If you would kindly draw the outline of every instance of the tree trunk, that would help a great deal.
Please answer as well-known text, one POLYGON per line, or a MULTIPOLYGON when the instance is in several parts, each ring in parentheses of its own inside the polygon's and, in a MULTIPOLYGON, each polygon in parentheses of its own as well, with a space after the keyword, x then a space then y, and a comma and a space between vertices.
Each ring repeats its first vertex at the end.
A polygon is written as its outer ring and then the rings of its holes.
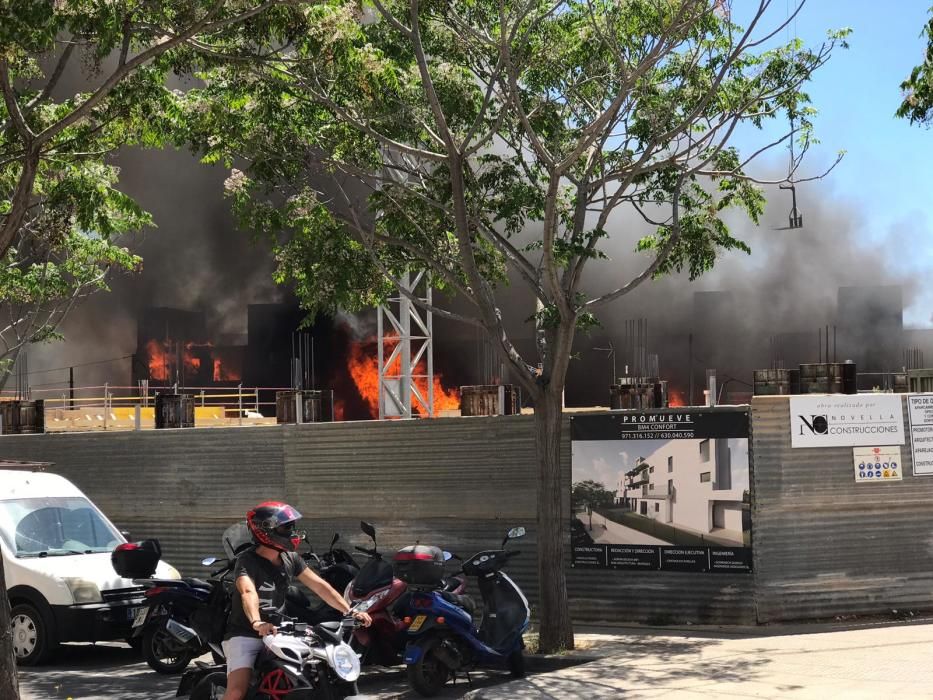
POLYGON ((0 698, 15 700, 19 698, 17 673, 12 642, 11 617, 11 608, 8 598, 2 557, 0 557, 0 698))
POLYGON ((540 608, 539 612, 540 630, 540 652, 547 653, 573 648, 574 642, 566 584, 564 546, 567 519, 562 511, 563 491, 560 460, 560 441, 562 417, 562 396, 558 386, 551 384, 544 387, 539 399, 535 403, 535 421, 538 465, 539 469, 538 494, 538 569, 540 608))

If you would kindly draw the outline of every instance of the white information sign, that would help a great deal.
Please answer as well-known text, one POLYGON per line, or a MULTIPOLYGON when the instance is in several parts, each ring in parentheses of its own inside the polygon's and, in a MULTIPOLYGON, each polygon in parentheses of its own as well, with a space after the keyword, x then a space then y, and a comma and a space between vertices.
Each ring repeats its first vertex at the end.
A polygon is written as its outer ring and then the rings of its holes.
POLYGON ((882 446, 880 447, 859 447, 853 448, 853 453, 856 483, 902 481, 902 467, 900 446, 882 446))
POLYGON ((933 394, 916 394, 908 397, 914 475, 933 475, 933 394))
POLYGON ((857 394, 853 395, 794 395, 789 398, 792 448, 865 446, 905 444, 905 437, 903 416, 900 394, 857 394))

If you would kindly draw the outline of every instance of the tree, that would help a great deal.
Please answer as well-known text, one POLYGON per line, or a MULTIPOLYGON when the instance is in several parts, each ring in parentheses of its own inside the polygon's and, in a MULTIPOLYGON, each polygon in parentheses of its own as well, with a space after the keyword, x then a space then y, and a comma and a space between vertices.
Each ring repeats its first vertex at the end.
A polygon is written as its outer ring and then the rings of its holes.
MULTIPOLYGON (((119 237, 151 223, 149 216, 117 188, 119 171, 108 160, 118 148, 135 145, 158 148, 178 126, 179 94, 167 88, 166 79, 171 72, 185 73, 197 63, 199 42, 232 31, 244 23, 265 21, 267 12, 286 24, 290 14, 301 13, 301 3, 284 0, 129 0, 8 0, 0 5, 0 313, 0 387, 20 349, 29 343, 52 339, 65 315, 82 298, 105 287, 110 270, 136 270, 141 261, 120 244, 119 237), (65 91, 62 78, 80 58, 89 90, 77 93, 65 91)), ((0 589, 0 697, 15 697, 15 672, 8 651, 10 617, 5 585, 0 589)))
POLYGON ((467 307, 428 306, 435 314, 483 328, 534 405, 538 464, 538 532, 541 648, 548 651, 573 645, 562 551, 567 533, 559 458, 563 388, 576 332, 598 324, 597 312, 652 278, 685 269, 692 280, 711 267, 722 250, 749 250, 723 223, 722 212, 735 207, 757 222, 765 198, 747 169, 752 160, 794 138, 803 151, 811 142, 811 108, 803 86, 844 40, 846 32, 831 33, 823 45, 807 50, 797 41, 767 49, 797 12, 762 30, 769 0, 756 5, 744 30, 732 22, 724 2, 705 0, 473 0, 459 4, 438 0, 375 0, 363 14, 353 1, 329 0, 307 11, 306 27, 286 52, 249 66, 235 60, 263 51, 251 41, 216 43, 212 50, 233 60, 201 76, 207 87, 188 93, 189 107, 197 116, 187 139, 203 149, 205 160, 235 165, 226 188, 243 223, 271 237, 278 262, 277 280, 292 284, 309 312, 367 306, 382 299, 406 271, 428 270, 435 285, 467 307), (607 259, 606 243, 633 229, 623 210, 651 229, 632 245, 644 269, 598 290, 588 275, 594 261, 607 259), (510 283, 523 285, 534 302, 524 311, 535 337, 534 350, 523 354, 503 320, 503 292, 510 283), (742 155, 733 143, 737 130, 753 130, 790 115, 798 126, 742 155))
POLYGON ((0 556, 0 697, 18 700, 19 696, 18 689, 18 681, 10 626, 11 614, 11 609, 6 590, 4 567, 0 556))
POLYGON ((922 124, 929 125, 933 117, 933 8, 931 8, 931 16, 920 35, 927 41, 923 62, 913 68, 909 77, 900 86, 904 94, 902 102, 896 112, 896 116, 907 119, 913 124, 922 124))
POLYGON ((108 159, 116 150, 129 146, 160 147, 178 126, 178 94, 165 84, 171 72, 183 73, 197 63, 199 41, 230 31, 242 23, 262 21, 264 12, 281 12, 280 19, 300 10, 300 3, 283 0, 178 0, 156 3, 140 1, 115 3, 105 0, 11 0, 0 7, 0 269, 0 299, 5 307, 0 330, 0 378, 24 345, 54 338, 59 323, 78 300, 105 286, 109 270, 136 270, 141 262, 119 244, 119 236, 151 224, 150 217, 118 189, 118 170, 108 159), (63 76, 81 70, 87 91, 65 90, 63 76))
POLYGON ((592 511, 596 508, 613 505, 615 500, 615 492, 607 490, 602 483, 591 480, 573 483, 571 491, 571 508, 573 512, 585 507, 589 518, 589 530, 592 530, 592 511))

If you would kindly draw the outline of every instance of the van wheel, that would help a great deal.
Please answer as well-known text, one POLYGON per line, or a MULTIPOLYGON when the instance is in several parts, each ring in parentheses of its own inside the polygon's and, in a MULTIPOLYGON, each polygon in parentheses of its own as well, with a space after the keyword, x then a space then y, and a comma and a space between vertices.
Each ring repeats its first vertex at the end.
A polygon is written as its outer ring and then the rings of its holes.
POLYGON ((17 663, 22 666, 33 666, 47 661, 57 648, 58 643, 53 630, 46 617, 32 604, 22 603, 12 607, 11 614, 12 639, 15 658, 17 663))

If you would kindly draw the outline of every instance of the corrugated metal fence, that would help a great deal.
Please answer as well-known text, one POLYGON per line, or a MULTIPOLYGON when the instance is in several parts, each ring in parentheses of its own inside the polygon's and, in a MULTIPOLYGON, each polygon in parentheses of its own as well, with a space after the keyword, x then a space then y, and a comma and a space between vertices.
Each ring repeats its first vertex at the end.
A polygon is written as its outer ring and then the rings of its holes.
POLYGON ((857 484, 853 476, 853 447, 791 448, 789 403, 787 397, 755 397, 752 413, 754 466, 753 516, 753 543, 759 622, 823 618, 844 614, 888 613, 892 610, 933 609, 933 478, 914 477, 906 403, 902 398, 907 443, 901 447, 903 481, 887 483, 857 484))
MULTIPOLYGON (((361 518, 375 523, 385 552, 417 541, 436 544, 463 555, 496 545, 509 526, 524 525, 529 533, 510 569, 534 605, 536 598, 536 480, 533 419, 527 415, 396 422, 362 422, 193 430, 6 436, 0 439, 0 457, 53 462, 55 471, 74 481, 121 527, 137 538, 156 536, 162 541, 166 558, 188 574, 203 574, 200 558, 218 553, 221 531, 261 499, 284 499, 304 512, 313 543, 323 548, 336 530, 348 545, 367 542, 358 529, 361 518)), ((695 574, 664 572, 569 570, 569 584, 574 618, 580 622, 613 622, 741 624, 933 607, 933 479, 913 478, 909 444, 903 448, 906 465, 904 482, 866 486, 854 484, 851 448, 791 449, 787 397, 756 397, 752 411, 752 477, 754 574, 695 574)), ((570 446, 568 418, 563 431, 562 461, 569 514, 570 446)))
MULTIPOLYGON (((312 542, 323 548, 335 530, 353 545, 366 543, 358 524, 363 518, 376 524, 381 545, 387 552, 415 541, 436 543, 463 556, 497 545, 507 528, 524 524, 529 535, 517 545, 523 552, 509 568, 534 604, 536 600, 536 478, 533 418, 525 416, 394 422, 356 422, 224 429, 6 436, 0 442, 1 457, 55 462, 54 470, 72 480, 94 500, 121 529, 128 529, 135 538, 159 537, 167 559, 189 574, 204 574, 199 559, 218 552, 221 531, 261 499, 284 499, 298 507, 307 519, 312 542)), ((569 583, 575 619, 590 622, 676 622, 753 623, 752 576, 697 576, 684 574, 571 570, 569 583)), ((569 421, 565 424, 562 459, 569 514, 570 448, 569 421)))

